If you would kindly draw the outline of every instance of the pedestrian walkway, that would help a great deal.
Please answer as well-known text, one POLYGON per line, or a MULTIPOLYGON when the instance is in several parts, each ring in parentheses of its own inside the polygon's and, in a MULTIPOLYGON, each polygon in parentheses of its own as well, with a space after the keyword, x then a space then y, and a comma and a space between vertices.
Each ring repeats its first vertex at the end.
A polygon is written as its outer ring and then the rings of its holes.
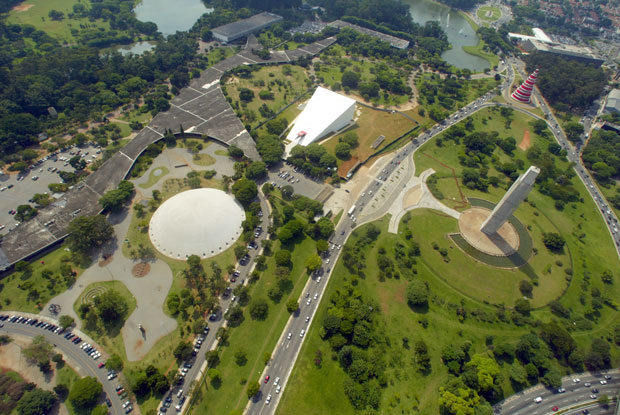
POLYGON ((58 304, 61 308, 60 314, 73 316, 79 328, 82 323, 73 308, 74 304, 87 286, 93 283, 107 281, 118 281, 123 282, 136 300, 136 308, 126 321, 121 331, 128 361, 140 361, 156 343, 161 338, 176 329, 177 325, 176 321, 163 313, 163 305, 172 284, 172 273, 168 264, 159 259, 151 260, 150 265, 150 272, 142 278, 137 278, 132 275, 133 268, 138 262, 123 256, 119 241, 123 241, 128 231, 131 215, 125 212, 117 215, 111 215, 109 219, 117 236, 116 246, 105 248, 99 252, 92 265, 87 269, 83 273, 71 288, 50 300, 40 315, 55 317, 47 310, 51 304, 58 304), (114 252, 111 260, 102 267, 99 263, 99 257, 104 252, 114 252), (144 327, 144 332, 138 328, 139 323, 144 327))

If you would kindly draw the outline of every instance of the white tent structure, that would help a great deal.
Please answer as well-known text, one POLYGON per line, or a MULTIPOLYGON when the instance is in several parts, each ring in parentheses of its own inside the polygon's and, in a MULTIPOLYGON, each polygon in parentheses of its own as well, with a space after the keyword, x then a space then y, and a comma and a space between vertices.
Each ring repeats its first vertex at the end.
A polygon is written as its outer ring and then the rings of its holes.
POLYGON ((317 140, 342 129, 353 122, 356 101, 352 99, 319 86, 314 93, 301 114, 295 120, 287 137, 293 146, 298 144, 304 146, 306 146, 317 140))

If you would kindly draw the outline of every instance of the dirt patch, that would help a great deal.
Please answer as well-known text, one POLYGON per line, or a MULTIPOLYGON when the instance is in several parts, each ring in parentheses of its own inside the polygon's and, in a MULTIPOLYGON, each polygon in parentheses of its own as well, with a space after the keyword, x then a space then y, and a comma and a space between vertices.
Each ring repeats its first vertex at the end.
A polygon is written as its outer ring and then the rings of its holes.
POLYGON ((142 262, 135 265, 134 266, 132 270, 132 274, 134 277, 141 278, 147 275, 150 271, 150 264, 148 263, 142 262))
POLYGON ((141 339, 139 339, 134 345, 134 349, 135 353, 139 353, 140 351, 140 350, 144 344, 144 341, 141 339))
POLYGON ((28 10, 33 7, 34 7, 34 4, 23 4, 15 6, 11 9, 17 12, 24 12, 28 10))
POLYGON ((349 171, 359 160, 357 157, 352 157, 349 160, 342 162, 338 169, 338 175, 342 177, 345 177, 349 171))
POLYGON ((407 283, 403 283, 399 288, 396 294, 394 299, 398 302, 402 304, 404 304, 406 303, 405 296, 407 285, 407 283))
POLYGON ((405 209, 417 205, 420 201, 422 197, 423 193, 423 189, 422 189, 421 185, 417 185, 410 189, 409 189, 403 200, 403 209, 405 209))
POLYGON ((531 144, 530 134, 529 130, 526 130, 524 133, 523 139, 522 140, 518 146, 522 151, 525 151, 530 148, 531 144))
POLYGON ((99 267, 104 267, 108 265, 112 260, 113 258, 113 254, 104 254, 98 263, 99 267))

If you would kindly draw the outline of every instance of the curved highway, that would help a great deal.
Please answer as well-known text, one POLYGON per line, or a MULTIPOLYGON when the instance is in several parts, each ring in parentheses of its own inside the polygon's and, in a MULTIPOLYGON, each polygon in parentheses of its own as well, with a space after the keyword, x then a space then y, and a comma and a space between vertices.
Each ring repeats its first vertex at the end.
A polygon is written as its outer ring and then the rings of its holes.
MULTIPOLYGON (((111 414, 124 414, 126 410, 122 408, 122 403, 117 396, 115 388, 120 382, 118 378, 107 380, 107 369, 98 367, 99 362, 105 362, 105 357, 103 354, 99 359, 95 360, 86 354, 80 347, 82 344, 89 343, 99 351, 104 352, 102 348, 96 345, 94 341, 87 336, 75 329, 69 331, 82 339, 77 345, 63 336, 67 333, 55 334, 54 332, 32 325, 16 322, 11 322, 11 318, 0 322, 4 326, 0 328, 0 334, 14 334, 26 336, 33 338, 41 334, 49 342, 61 351, 64 356, 79 365, 81 372, 81 376, 91 376, 96 378, 102 385, 105 396, 109 398, 112 406, 109 409, 111 414)), ((5 311, 2 316, 21 316, 35 319, 58 326, 58 322, 49 318, 26 313, 13 313, 7 314, 5 311)))

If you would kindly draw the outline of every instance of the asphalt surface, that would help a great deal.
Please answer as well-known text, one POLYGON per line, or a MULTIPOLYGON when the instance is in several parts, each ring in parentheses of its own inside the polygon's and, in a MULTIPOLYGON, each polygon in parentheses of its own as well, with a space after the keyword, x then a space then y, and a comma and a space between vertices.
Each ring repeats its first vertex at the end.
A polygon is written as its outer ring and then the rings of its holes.
POLYGON ((558 389, 551 389, 540 386, 533 387, 514 395, 494 407, 496 414, 525 415, 542 415, 554 412, 553 408, 557 407, 557 411, 563 411, 572 408, 576 409, 575 413, 581 413, 586 404, 594 405, 594 408, 587 407, 591 414, 597 413, 602 414, 613 414, 616 404, 612 403, 606 408, 598 405, 596 401, 601 395, 606 394, 610 399, 616 396, 620 390, 620 376, 617 370, 594 374, 586 373, 564 378, 561 385, 566 391, 559 394, 558 389), (537 397, 542 398, 540 403, 534 402, 537 397), (610 376, 612 379, 605 380, 604 375, 610 376), (608 384, 600 384, 601 379, 608 384), (573 379, 580 379, 576 384, 573 379), (596 388, 599 392, 592 392, 596 388), (588 382, 591 386, 585 386, 588 382))
MULTIPOLYGON (((182 396, 187 396, 187 389, 193 381, 200 382, 207 371, 205 353, 210 350, 216 349, 218 341, 216 335, 219 329, 226 326, 226 321, 224 317, 225 312, 232 304, 233 295, 226 297, 220 296, 219 304, 221 311, 217 313, 217 320, 207 322, 210 329, 207 335, 202 335, 204 341, 198 353, 190 362, 192 366, 184 377, 185 379, 183 383, 179 385, 173 385, 170 392, 163 397, 169 396, 173 399, 168 411, 174 412, 177 405, 178 405, 182 396), (178 391, 182 391, 180 395, 178 391)), ((261 251, 261 242, 267 238, 267 231, 269 224, 269 209, 266 201, 261 197, 260 201, 263 214, 261 223, 262 231, 255 240, 260 248, 256 249, 249 248, 249 260, 243 265, 238 263, 236 269, 241 273, 235 282, 230 282, 229 286, 233 289, 239 285, 246 284, 249 275, 253 269, 253 265, 257 256, 261 251)), ((191 399, 186 399, 181 410, 186 411, 191 403, 191 399)))
MULTIPOLYGON (((355 209, 351 213, 344 216, 335 231, 334 236, 330 241, 329 255, 325 257, 323 267, 309 279, 300 300, 300 310, 291 317, 272 355, 272 359, 263 372, 260 392, 247 404, 246 411, 247 415, 270 415, 274 413, 285 388, 310 325, 313 319, 330 277, 333 266, 337 260, 342 246, 354 228, 359 214, 376 193, 398 167, 403 158, 446 129, 485 107, 504 105, 540 118, 536 115, 519 107, 491 102, 496 92, 489 92, 452 114, 443 121, 422 134, 396 152, 385 168, 378 172, 375 178, 370 179, 367 187, 354 202, 355 209), (270 378, 265 382, 266 375, 270 378), (337 247, 332 250, 334 243, 337 247)), ((600 209, 604 209, 606 205, 591 181, 586 169, 581 162, 578 151, 569 143, 543 99, 538 95, 538 99, 549 119, 548 124, 560 145, 567 150, 567 158, 576 164, 575 169, 581 179, 600 209)), ((522 409, 507 407, 504 413, 515 414, 528 414, 549 413, 554 405, 567 404, 561 396, 558 401, 543 411, 538 410, 533 398, 522 402, 523 412, 514 412, 522 409)), ((508 65, 506 78, 500 85, 500 91, 508 90, 514 79, 514 69, 508 65)), ((590 401, 590 394, 580 390, 574 395, 566 393, 560 395, 579 400, 585 397, 590 401)), ((617 223, 615 216, 608 225, 618 249, 620 245, 617 232, 613 234, 613 223, 617 223)), ((609 395, 619 387, 615 379, 610 385, 599 388, 604 394, 611 388, 609 395)), ((608 413, 605 408, 596 407, 590 413, 608 413)))
MULTIPOLYGON (((34 338, 39 335, 43 335, 49 342, 62 351, 65 356, 79 364, 83 375, 95 377, 103 386, 103 391, 110 400, 113 406, 109 409, 111 414, 124 414, 126 410, 122 408, 122 402, 117 396, 115 387, 120 383, 118 377, 111 380, 107 380, 107 369, 103 368, 99 369, 97 365, 101 362, 106 362, 103 354, 98 360, 94 360, 81 349, 80 345, 91 340, 85 340, 77 344, 73 343, 63 337, 66 332, 59 335, 44 329, 20 323, 11 323, 10 319, 0 323, 5 325, 0 330, 0 334, 17 334, 34 338)), ((39 316, 33 316, 40 321, 47 321, 58 326, 58 322, 48 318, 43 319, 39 316)), ((72 331, 83 339, 85 339, 84 335, 76 331, 72 331)), ((9 315, 21 315, 26 316, 26 314, 13 313, 9 315)), ((97 347, 101 353, 103 348, 97 347)), ((100 403, 104 403, 102 399, 100 403)))

